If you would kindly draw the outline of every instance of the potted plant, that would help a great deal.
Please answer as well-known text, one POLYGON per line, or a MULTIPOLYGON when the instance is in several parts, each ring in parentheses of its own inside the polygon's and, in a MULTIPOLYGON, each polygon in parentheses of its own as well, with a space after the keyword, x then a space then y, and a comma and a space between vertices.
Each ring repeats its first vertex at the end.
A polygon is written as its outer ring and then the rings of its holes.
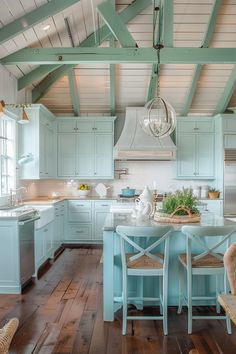
POLYGON ((186 223, 190 222, 192 223, 200 221, 200 214, 197 208, 197 197, 194 196, 192 189, 187 189, 183 188, 182 190, 178 190, 174 193, 170 193, 164 199, 162 205, 162 209, 155 213, 154 219, 159 222, 182 223, 186 223))
POLYGON ((215 188, 210 188, 208 192, 208 195, 210 199, 218 199, 220 194, 220 191, 215 188))
POLYGON ((89 196, 88 195, 90 191, 90 188, 88 184, 80 184, 77 190, 78 190, 78 195, 81 197, 89 196))

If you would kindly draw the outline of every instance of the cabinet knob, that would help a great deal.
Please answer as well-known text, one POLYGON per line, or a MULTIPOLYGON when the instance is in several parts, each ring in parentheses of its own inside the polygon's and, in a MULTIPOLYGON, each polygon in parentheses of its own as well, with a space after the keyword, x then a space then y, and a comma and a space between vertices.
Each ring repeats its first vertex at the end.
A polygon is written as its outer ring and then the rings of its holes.
POLYGON ((199 128, 195 127, 194 130, 199 130, 199 128))
POLYGON ((95 175, 98 173, 94 172, 94 176, 95 175))

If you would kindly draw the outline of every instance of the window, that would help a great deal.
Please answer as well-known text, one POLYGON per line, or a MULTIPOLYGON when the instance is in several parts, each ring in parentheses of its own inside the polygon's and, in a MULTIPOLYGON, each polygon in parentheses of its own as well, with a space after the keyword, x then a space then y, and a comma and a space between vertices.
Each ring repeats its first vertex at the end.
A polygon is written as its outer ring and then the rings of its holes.
POLYGON ((5 196, 9 194, 11 188, 14 189, 15 187, 16 172, 15 165, 15 158, 16 154, 15 150, 16 146, 15 141, 15 121, 12 119, 5 116, 0 117, 0 196, 5 196))

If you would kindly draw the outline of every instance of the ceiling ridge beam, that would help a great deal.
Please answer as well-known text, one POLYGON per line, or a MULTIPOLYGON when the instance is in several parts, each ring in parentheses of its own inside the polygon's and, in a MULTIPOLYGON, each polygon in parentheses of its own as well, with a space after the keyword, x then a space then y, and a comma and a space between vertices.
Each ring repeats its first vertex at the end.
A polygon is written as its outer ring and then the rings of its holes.
MULTIPOLYGON (((11 54, 1 59, 0 58, 0 63, 4 65, 27 64, 41 64, 39 65, 55 64, 63 62, 69 70, 71 64, 76 65, 80 63, 110 63, 114 64, 125 63, 156 63, 157 59, 156 49, 150 48, 94 48, 84 48, 76 47, 74 48, 40 48, 34 49, 30 48, 26 48, 16 53, 11 54)), ((160 64, 236 64, 236 48, 204 48, 176 47, 174 48, 163 48, 160 52, 160 64)), ((59 68, 63 71, 63 66, 59 68)))
MULTIPOLYGON (((198 81, 200 77, 202 66, 201 64, 197 64, 194 70, 190 90, 188 90, 188 93, 186 97, 181 115, 186 116, 188 113, 192 103, 197 87, 198 81)), ((205 48, 209 47, 213 34, 216 22, 217 17, 221 4, 221 0, 215 0, 209 20, 202 44, 202 47, 205 48)))
POLYGON ((137 45, 135 41, 124 23, 119 15, 115 10, 112 5, 108 2, 104 2, 97 6, 97 10, 101 16, 115 38, 120 42, 121 46, 125 48, 132 47, 137 47, 137 45))
POLYGON ((35 25, 41 22, 72 5, 80 0, 51 0, 51 1, 30 12, 11 22, 0 29, 0 44, 8 40, 25 31, 35 25))
MULTIPOLYGON (((131 4, 119 13, 119 15, 124 23, 127 23, 138 15, 142 11, 148 6, 152 4, 152 0, 136 0, 131 4)), ((65 65, 64 68, 64 72, 58 65, 55 71, 51 72, 51 68, 48 64, 47 68, 49 69, 48 73, 50 72, 51 79, 49 80, 47 86, 47 81, 43 80, 44 85, 39 84, 33 91, 33 95, 36 101, 48 90, 50 86, 49 81, 51 84, 56 81, 65 74, 68 69, 65 65)), ((105 41, 110 36, 110 31, 106 24, 100 28, 99 33, 97 31, 93 33, 80 44, 79 47, 92 47, 97 45, 96 38, 100 35, 101 42, 105 41)), ((18 80, 18 90, 20 90, 31 84, 34 81, 40 79, 45 76, 45 72, 46 68, 45 67, 43 71, 41 67, 40 67, 35 69, 18 80)), ((74 67, 75 65, 71 66, 74 67)))
POLYGON ((71 68, 70 68, 67 73, 69 86, 70 90, 71 99, 74 112, 75 117, 80 115, 79 99, 77 87, 75 75, 74 70, 71 68))
POLYGON ((228 81, 225 87, 222 95, 219 100, 214 112, 214 114, 223 113, 226 109, 231 98, 236 88, 236 64, 229 77, 228 81))

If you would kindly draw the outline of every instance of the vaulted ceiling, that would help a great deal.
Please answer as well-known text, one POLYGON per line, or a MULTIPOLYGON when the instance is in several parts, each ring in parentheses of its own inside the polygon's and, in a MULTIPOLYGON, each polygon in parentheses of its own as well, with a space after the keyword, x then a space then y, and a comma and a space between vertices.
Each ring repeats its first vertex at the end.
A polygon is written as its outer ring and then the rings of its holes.
MULTIPOLYGON (((222 58, 215 61, 206 60, 206 65, 197 60, 188 61, 179 63, 174 59, 161 63, 159 72, 161 96, 170 102, 179 115, 195 114, 210 115, 225 111, 227 107, 236 106, 236 58, 235 51, 229 53, 231 60, 225 60, 224 48, 236 48, 236 0, 172 0, 163 0, 155 2, 162 10, 162 23, 158 27, 162 32, 162 38, 166 48, 221 48, 222 58)), ((68 0, 0 0, 0 57, 5 65, 3 58, 24 48, 36 48, 89 47, 128 47, 151 48, 153 44, 153 5, 151 0, 107 0, 106 4, 114 5, 117 12, 130 33, 130 38, 119 22, 112 12, 105 13, 98 7, 104 0, 82 0, 78 1, 68 0), (109 32, 114 29, 115 39, 109 32)), ((122 63, 117 60, 115 64, 104 62, 96 62, 95 56, 92 63, 83 62, 59 66, 52 63, 37 65, 28 58, 14 62, 14 65, 6 65, 7 69, 17 78, 19 90, 26 87, 32 89, 33 101, 45 104, 56 115, 69 115, 91 113, 112 114, 116 111, 124 111, 126 106, 141 106, 154 95, 158 76, 156 64, 147 62, 141 63, 122 63)))

